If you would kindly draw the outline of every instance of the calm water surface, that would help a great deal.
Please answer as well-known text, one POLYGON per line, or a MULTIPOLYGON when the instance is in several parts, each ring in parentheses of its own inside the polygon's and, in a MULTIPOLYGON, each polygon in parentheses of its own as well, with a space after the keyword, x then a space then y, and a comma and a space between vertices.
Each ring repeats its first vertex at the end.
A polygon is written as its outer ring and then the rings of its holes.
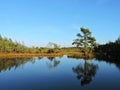
POLYGON ((113 63, 108 63, 104 61, 93 60, 89 60, 77 59, 67 58, 67 56, 62 56, 64 57, 54 57, 56 58, 46 57, 40 58, 36 57, 28 59, 0 59, 0 90, 106 90, 120 90, 120 64, 119 66, 113 63))

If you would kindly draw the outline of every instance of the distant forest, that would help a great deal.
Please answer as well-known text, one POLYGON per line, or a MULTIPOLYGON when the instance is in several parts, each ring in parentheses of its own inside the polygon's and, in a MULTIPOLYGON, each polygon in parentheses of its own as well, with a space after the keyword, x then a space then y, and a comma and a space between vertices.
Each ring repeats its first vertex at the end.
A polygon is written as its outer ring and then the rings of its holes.
MULTIPOLYGON (((12 39, 0 36, 0 53, 58 53, 63 51, 66 52, 74 51, 75 52, 82 52, 82 48, 78 47, 68 47, 60 48, 60 46, 54 43, 50 43, 45 47, 28 47, 23 44, 16 41, 17 42, 12 41, 12 39)), ((114 56, 116 59, 116 57, 120 58, 120 36, 116 41, 113 42, 109 42, 105 44, 98 44, 98 45, 94 47, 93 52, 94 53, 97 55, 101 55, 111 57, 109 56, 114 56)))
POLYGON ((55 43, 50 42, 44 47, 38 47, 32 46, 34 47, 29 47, 19 42, 15 41, 15 42, 10 38, 2 37, 0 34, 0 53, 59 53, 63 51, 66 52, 73 51, 78 52, 81 50, 75 47, 71 47, 67 48, 67 47, 60 48, 60 46, 55 43))
POLYGON ((105 44, 99 45, 98 46, 94 48, 94 52, 96 55, 96 56, 100 58, 100 57, 103 58, 104 57, 105 58, 112 59, 110 58, 119 60, 120 58, 120 36, 116 41, 113 42, 109 42, 105 44))
POLYGON ((59 49, 58 45, 53 43, 48 43, 50 44, 45 47, 38 47, 32 46, 34 47, 29 47, 25 45, 22 43, 15 41, 15 43, 12 39, 0 36, 0 53, 49 53, 51 51, 52 52, 58 52, 59 50, 59 49), (54 46, 52 48, 56 49, 53 51, 52 49, 50 50, 50 49, 52 45, 54 46))

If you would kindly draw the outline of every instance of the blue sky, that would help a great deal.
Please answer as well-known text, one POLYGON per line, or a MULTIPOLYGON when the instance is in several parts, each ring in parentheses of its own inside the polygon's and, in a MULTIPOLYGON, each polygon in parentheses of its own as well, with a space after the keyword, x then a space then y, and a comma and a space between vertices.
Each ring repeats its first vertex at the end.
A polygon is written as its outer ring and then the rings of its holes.
POLYGON ((120 0, 0 0, 0 33, 1 35, 12 39, 18 41, 23 42, 28 46, 46 46, 48 42, 53 42, 58 44, 62 46, 72 46, 71 44, 76 37, 76 35, 80 30, 79 28, 83 26, 90 29, 92 33, 92 35, 96 38, 98 43, 105 43, 109 41, 113 41, 117 39, 120 35, 120 0))

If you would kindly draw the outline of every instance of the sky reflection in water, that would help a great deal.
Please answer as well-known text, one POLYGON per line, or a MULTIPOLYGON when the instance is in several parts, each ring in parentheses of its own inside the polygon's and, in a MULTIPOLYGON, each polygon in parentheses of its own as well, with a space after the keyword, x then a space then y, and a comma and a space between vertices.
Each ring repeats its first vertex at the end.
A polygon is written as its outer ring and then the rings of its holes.
POLYGON ((103 89, 116 90, 120 90, 120 67, 116 66, 116 64, 114 63, 109 63, 104 61, 90 60, 77 59, 71 58, 67 58, 67 56, 62 56, 64 57, 58 57, 54 58, 50 57, 46 57, 40 58, 36 57, 27 59, 26 58, 20 59, 8 59, 6 60, 0 59, 0 90, 45 90, 81 90, 79 89, 86 90, 98 90, 103 89))

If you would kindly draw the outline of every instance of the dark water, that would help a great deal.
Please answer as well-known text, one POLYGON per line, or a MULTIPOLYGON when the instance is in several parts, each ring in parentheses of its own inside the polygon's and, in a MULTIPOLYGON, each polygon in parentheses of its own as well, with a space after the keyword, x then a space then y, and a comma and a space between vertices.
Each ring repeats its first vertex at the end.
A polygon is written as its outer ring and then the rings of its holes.
POLYGON ((41 58, 36 57, 27 59, 23 58, 24 59, 0 59, 0 90, 106 90, 120 90, 120 63, 119 66, 114 63, 109 63, 104 61, 100 61, 93 59, 94 60, 89 60, 77 59, 67 58, 67 56, 62 56, 64 57, 58 57, 54 58, 48 57, 50 58, 45 57, 41 58))

